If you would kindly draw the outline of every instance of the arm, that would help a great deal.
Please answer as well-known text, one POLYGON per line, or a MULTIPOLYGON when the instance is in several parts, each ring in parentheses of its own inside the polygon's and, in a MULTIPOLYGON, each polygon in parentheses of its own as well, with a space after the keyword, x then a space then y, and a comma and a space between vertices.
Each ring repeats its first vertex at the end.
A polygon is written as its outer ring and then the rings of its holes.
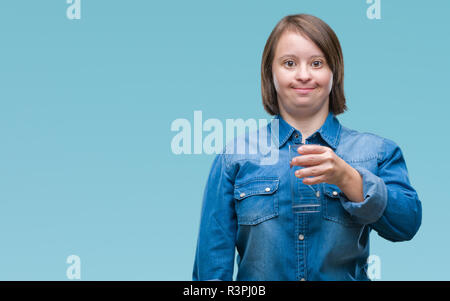
POLYGON ((233 195, 234 187, 233 182, 227 172, 227 168, 224 155, 219 153, 215 159, 212 166, 204 193, 202 206, 199 232, 193 272, 193 280, 224 280, 231 281, 233 274, 235 251, 235 245, 237 225, 235 212, 233 195))
POLYGON ((359 203, 349 201, 344 198, 341 200, 344 207, 348 212, 357 218, 363 223, 368 224, 381 236, 392 241, 403 241, 412 239, 417 232, 421 224, 421 220, 422 212, 421 203, 416 192, 409 182, 407 167, 401 149, 392 141, 384 138, 384 155, 382 160, 379 164, 379 172, 377 176, 363 167, 354 167, 362 177, 364 201, 359 203))
POLYGON ((338 183, 337 185, 342 191, 349 201, 357 203, 364 201, 363 186, 363 178, 359 172, 343 160, 341 160, 345 166, 344 168, 345 172, 343 174, 342 178, 342 182, 338 183))

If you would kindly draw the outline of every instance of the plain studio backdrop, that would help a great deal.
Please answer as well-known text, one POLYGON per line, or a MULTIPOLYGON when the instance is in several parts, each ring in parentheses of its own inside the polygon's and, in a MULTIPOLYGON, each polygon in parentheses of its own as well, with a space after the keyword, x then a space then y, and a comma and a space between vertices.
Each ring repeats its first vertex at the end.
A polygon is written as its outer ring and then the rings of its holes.
POLYGON ((371 5, 364 0, 342 1, 325 0, 317 1, 137 1, 81 0, 79 13, 65 1, 1 0, 0 8, 0 280, 66 280, 72 278, 84 280, 190 280, 198 231, 202 196, 214 154, 175 154, 170 144, 177 133, 170 128, 176 119, 189 120, 194 141, 194 111, 201 111, 203 120, 218 119, 224 124, 227 119, 271 119, 262 106, 260 87, 260 65, 264 44, 275 24, 287 14, 308 13, 323 19, 336 32, 343 48, 345 67, 345 91, 349 110, 338 118, 344 126, 377 134, 396 141, 404 153, 412 185, 417 190, 423 206, 422 227, 412 241, 397 243, 388 242, 371 232, 371 253, 379 258, 381 280, 448 280, 450 243, 446 236, 450 226, 448 134, 450 47, 448 36, 450 1, 381 1, 379 18, 370 18, 367 12, 371 5))

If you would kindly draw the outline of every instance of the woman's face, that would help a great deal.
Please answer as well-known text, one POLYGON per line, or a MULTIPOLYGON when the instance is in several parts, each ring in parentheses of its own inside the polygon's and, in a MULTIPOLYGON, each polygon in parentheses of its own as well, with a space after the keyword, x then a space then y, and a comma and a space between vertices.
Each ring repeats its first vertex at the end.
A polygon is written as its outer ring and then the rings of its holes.
POLYGON ((286 31, 282 35, 275 50, 275 54, 272 66, 272 72, 275 89, 276 89, 280 113, 286 113, 292 116, 303 117, 313 115, 321 110, 328 112, 329 95, 332 87, 333 79, 333 74, 326 61, 323 53, 310 39, 305 37, 298 33, 290 31, 286 31))

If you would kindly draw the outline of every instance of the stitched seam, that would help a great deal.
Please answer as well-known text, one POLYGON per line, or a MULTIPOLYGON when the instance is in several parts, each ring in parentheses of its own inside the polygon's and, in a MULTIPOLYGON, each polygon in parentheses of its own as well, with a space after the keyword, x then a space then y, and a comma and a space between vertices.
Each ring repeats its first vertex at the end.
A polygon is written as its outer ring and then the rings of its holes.
POLYGON ((306 227, 309 221, 307 215, 304 215, 302 221, 303 219, 303 223, 302 230, 304 236, 303 245, 304 252, 303 261, 304 277, 307 281, 308 280, 307 267, 307 246, 306 248, 307 242, 308 234, 306 230, 306 227))
POLYGON ((222 226, 218 221, 216 217, 213 215, 210 216, 215 220, 215 221, 217 225, 218 225, 220 229, 220 230, 226 235, 224 236, 229 238, 231 242, 235 243, 235 240, 232 238, 234 237, 228 236, 228 231, 225 231, 222 226))
POLYGON ((260 217, 254 220, 251 218, 246 218, 240 219, 239 224, 242 225, 255 225, 270 219, 279 215, 277 214, 279 213, 275 212, 271 214, 266 216, 260 217))
POLYGON ((271 182, 276 183, 276 187, 277 185, 278 187, 279 179, 278 177, 254 177, 247 181, 240 184, 236 184, 235 187, 235 188, 239 188, 253 182, 261 182, 259 181, 271 182))
POLYGON ((377 154, 378 155, 374 155, 369 157, 365 159, 359 160, 345 160, 349 163, 360 163, 369 161, 375 159, 379 160, 380 156, 377 154))

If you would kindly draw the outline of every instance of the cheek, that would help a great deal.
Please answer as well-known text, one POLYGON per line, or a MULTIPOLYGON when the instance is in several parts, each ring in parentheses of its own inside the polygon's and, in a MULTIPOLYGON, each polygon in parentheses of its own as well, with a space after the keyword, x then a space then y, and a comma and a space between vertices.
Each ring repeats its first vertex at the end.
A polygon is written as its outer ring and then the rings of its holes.
POLYGON ((273 82, 275 89, 279 94, 283 94, 285 89, 288 84, 289 86, 289 80, 287 80, 285 74, 284 76, 282 72, 273 72, 272 76, 273 78, 273 82))
POLYGON ((276 91, 278 92, 279 90, 279 86, 278 77, 274 71, 272 75, 273 81, 273 83, 276 91))
POLYGON ((318 80, 319 82, 320 80, 320 84, 326 91, 330 92, 333 84, 333 74, 330 72, 329 72, 322 74, 318 80))
POLYGON ((274 86, 276 90, 278 93, 282 92, 281 90, 286 88, 290 83, 290 79, 288 75, 282 71, 278 70, 275 71, 274 70, 272 74, 274 86))

